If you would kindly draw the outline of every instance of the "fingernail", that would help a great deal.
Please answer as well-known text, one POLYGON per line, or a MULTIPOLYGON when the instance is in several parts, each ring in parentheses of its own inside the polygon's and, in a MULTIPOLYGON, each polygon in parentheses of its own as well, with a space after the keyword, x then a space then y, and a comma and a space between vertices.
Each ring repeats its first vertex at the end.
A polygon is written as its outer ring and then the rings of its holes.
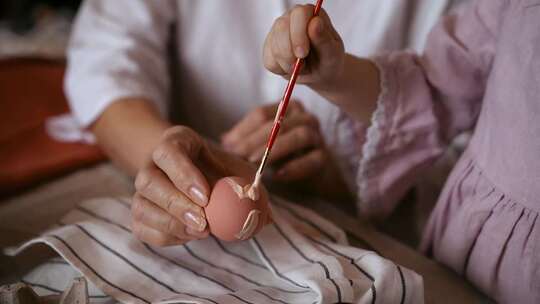
POLYGON ((194 211, 189 211, 184 214, 185 224, 195 230, 201 232, 202 230, 203 232, 206 227, 207 223, 205 219, 200 215, 193 212, 194 211))
POLYGON ((295 48, 295 54, 297 58, 304 58, 307 54, 306 55, 306 51, 303 47, 299 46, 295 48))
POLYGON ((189 191, 192 197, 196 202, 199 205, 203 207, 207 205, 208 203, 208 198, 201 190, 194 186, 192 187, 191 187, 189 191))

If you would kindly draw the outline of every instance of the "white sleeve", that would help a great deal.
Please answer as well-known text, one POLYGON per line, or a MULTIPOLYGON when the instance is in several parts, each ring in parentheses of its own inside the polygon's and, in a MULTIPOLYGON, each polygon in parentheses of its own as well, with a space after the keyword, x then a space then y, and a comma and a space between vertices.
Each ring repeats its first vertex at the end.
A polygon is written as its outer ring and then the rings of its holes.
POLYGON ((68 52, 68 67, 66 72, 65 89, 73 114, 81 125, 85 127, 92 123, 108 105, 121 98, 134 97, 146 98, 156 104, 157 108, 164 114, 166 106, 170 83, 167 66, 167 46, 170 28, 176 12, 174 1, 160 0, 147 1, 143 0, 86 0, 81 7, 74 26, 68 52))

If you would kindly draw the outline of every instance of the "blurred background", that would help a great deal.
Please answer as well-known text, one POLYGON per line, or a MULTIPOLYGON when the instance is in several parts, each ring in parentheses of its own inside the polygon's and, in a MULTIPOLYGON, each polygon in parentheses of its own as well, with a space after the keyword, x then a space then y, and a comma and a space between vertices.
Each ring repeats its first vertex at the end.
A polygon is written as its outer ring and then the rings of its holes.
POLYGON ((0 4, 0 55, 4 58, 8 56, 16 56, 35 55, 45 57, 59 57, 63 54, 67 41, 70 25, 74 15, 80 3, 78 0, 2 0, 0 4))
POLYGON ((77 0, 1 0, 0 5, 0 198, 4 198, 41 183, 45 180, 97 162, 104 158, 96 146, 77 142, 68 143, 56 141, 46 134, 49 128, 62 128, 61 117, 69 111, 63 92, 63 78, 65 66, 65 51, 68 43, 71 25, 77 9, 81 1, 77 0))

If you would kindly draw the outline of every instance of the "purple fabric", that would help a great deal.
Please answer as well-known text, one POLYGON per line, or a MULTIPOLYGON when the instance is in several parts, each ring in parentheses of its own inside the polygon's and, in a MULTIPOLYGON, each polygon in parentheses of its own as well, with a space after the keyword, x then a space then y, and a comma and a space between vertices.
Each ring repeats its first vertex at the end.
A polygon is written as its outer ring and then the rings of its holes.
POLYGON ((371 216, 384 217, 394 208, 397 200, 411 185, 418 174, 445 150, 452 138, 466 130, 474 130, 471 142, 449 178, 429 221, 425 232, 422 249, 464 276, 489 296, 500 303, 540 303, 540 188, 540 51, 540 0, 479 0, 442 20, 431 33, 425 52, 422 56, 401 52, 384 55, 375 59, 383 75, 385 88, 380 100, 374 123, 368 132, 367 145, 375 149, 361 167, 358 180, 362 186, 360 211, 371 216))

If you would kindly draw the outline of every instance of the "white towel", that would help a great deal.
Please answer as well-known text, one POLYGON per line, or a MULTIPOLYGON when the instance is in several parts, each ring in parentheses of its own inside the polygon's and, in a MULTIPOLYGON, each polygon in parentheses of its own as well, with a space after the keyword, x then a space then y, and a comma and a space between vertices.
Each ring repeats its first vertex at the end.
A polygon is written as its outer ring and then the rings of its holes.
MULTIPOLYGON (((63 218, 57 227, 44 233, 41 237, 28 241, 16 250, 15 254, 36 243, 44 243, 52 247, 68 262, 104 293, 123 303, 313 303, 423 303, 423 282, 419 275, 388 260, 373 252, 348 246, 344 232, 332 224, 311 211, 273 197, 273 214, 275 223, 266 227, 254 238, 246 242, 224 243, 212 237, 180 246, 161 248, 149 246, 135 239, 129 229, 130 218, 129 204, 125 199, 107 198, 86 201, 63 218)), ((34 280, 31 284, 54 290, 56 289, 34 280)))

